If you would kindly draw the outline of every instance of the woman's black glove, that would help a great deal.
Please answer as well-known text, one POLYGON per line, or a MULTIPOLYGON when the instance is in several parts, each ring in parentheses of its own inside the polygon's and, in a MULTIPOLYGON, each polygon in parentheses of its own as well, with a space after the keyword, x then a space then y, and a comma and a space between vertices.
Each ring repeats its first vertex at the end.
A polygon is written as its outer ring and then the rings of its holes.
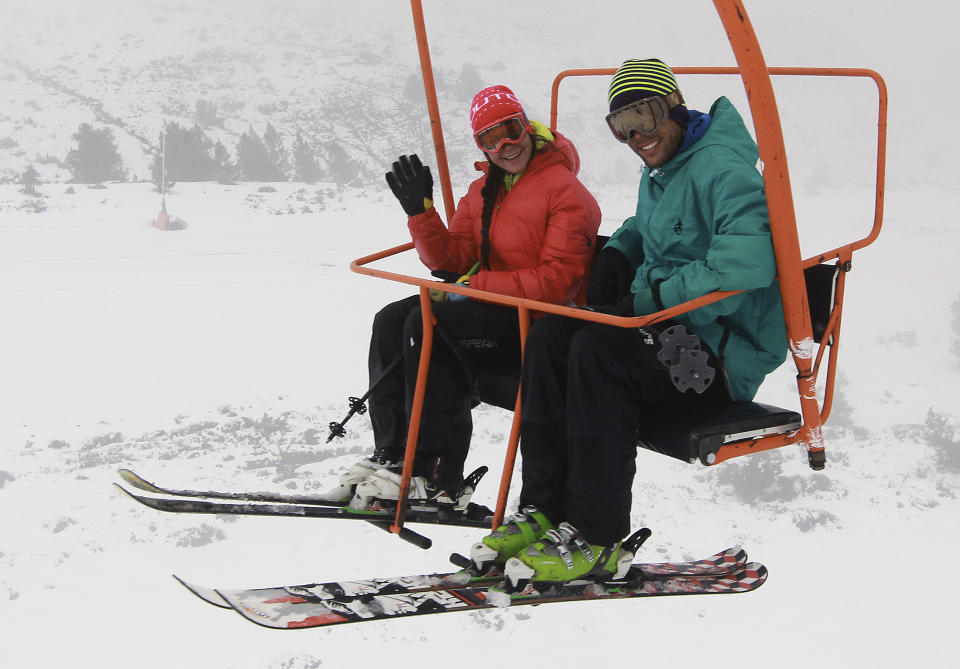
POLYGON ((404 155, 392 164, 392 171, 386 174, 386 181, 408 216, 413 216, 424 213, 428 208, 432 207, 433 181, 429 166, 423 166, 418 156, 414 154, 408 157, 404 155))
POLYGON ((634 277, 635 271, 627 257, 617 249, 610 246, 605 246, 595 260, 590 275, 586 297, 587 305, 606 305, 618 303, 626 296, 630 294, 630 287, 634 277))

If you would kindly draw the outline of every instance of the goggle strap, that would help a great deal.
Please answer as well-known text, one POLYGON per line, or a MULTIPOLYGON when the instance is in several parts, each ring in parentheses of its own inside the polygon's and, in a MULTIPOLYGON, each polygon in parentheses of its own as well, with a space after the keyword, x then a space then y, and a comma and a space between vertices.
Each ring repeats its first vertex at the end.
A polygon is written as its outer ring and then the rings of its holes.
MULTIPOLYGON (((666 102, 668 111, 678 105, 685 104, 681 93, 678 89, 665 96, 659 96, 666 102)), ((644 98, 624 107, 629 107, 638 103, 642 103, 651 99, 649 98, 644 98)), ((608 115, 609 118, 613 118, 619 110, 615 110, 608 115)))

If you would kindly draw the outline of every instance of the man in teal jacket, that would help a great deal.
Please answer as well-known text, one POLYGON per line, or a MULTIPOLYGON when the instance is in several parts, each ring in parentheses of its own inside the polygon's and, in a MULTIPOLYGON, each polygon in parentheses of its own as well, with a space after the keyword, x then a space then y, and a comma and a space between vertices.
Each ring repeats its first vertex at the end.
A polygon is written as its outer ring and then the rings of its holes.
POLYGON ((657 59, 625 61, 611 81, 607 122, 613 134, 644 161, 636 212, 614 233, 594 263, 587 299, 594 309, 625 316, 647 315, 718 290, 743 292, 679 316, 674 321, 641 328, 620 328, 571 319, 544 317, 533 326, 525 347, 522 380, 522 434, 523 484, 519 514, 473 547, 475 562, 504 562, 509 578, 562 583, 589 574, 612 574, 633 557, 621 552, 619 543, 629 531, 637 436, 645 417, 662 408, 752 400, 764 377, 782 363, 786 354, 786 336, 762 178, 757 170, 758 150, 738 113, 726 98, 718 99, 707 114, 687 109, 671 69, 657 59), (667 366, 679 362, 664 353, 664 343, 674 336, 685 338, 689 350, 683 364, 696 371, 693 383, 671 376, 667 366))

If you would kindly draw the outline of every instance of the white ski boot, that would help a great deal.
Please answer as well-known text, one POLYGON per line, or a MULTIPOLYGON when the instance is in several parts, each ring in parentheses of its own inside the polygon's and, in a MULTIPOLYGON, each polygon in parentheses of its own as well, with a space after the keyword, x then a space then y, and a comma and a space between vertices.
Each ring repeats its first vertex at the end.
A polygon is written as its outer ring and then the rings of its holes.
MULTIPOLYGON (((384 467, 373 472, 356 485, 355 492, 348 505, 352 509, 362 511, 371 511, 383 509, 382 502, 386 501, 395 503, 399 499, 400 487, 402 477, 401 473, 393 468, 384 467)), ((421 476, 413 476, 410 480, 408 499, 427 499, 432 492, 429 488, 427 480, 421 476)))
MULTIPOLYGON (((442 508, 462 513, 467 511, 476 486, 488 469, 484 465, 471 473, 464 481, 458 494, 452 495, 445 491, 437 489, 429 480, 422 476, 411 476, 408 498, 411 502, 408 508, 412 510, 435 511, 442 508)), ((402 475, 401 467, 397 465, 378 469, 357 485, 355 493, 348 506, 355 510, 378 510, 383 508, 383 501, 393 506, 399 498, 402 475)))
POLYGON ((354 494, 357 487, 363 480, 380 470, 393 465, 381 454, 375 453, 371 456, 363 459, 353 464, 341 475, 338 485, 324 494, 326 498, 347 503, 354 494))

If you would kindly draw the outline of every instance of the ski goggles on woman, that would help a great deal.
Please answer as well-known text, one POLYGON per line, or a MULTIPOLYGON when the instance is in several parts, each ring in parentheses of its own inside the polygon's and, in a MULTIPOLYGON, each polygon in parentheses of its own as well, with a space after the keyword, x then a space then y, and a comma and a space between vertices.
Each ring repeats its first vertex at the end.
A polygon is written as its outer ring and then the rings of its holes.
POLYGON ((670 109, 679 104, 683 104, 683 98, 679 91, 675 91, 665 96, 653 96, 636 101, 614 111, 606 116, 607 123, 616 139, 621 142, 626 143, 629 139, 632 132, 637 132, 643 134, 649 134, 656 131, 668 118, 670 109))
POLYGON ((480 149, 491 154, 500 151, 504 144, 514 144, 519 143, 527 132, 527 125, 521 115, 516 115, 482 130, 474 135, 480 149))

